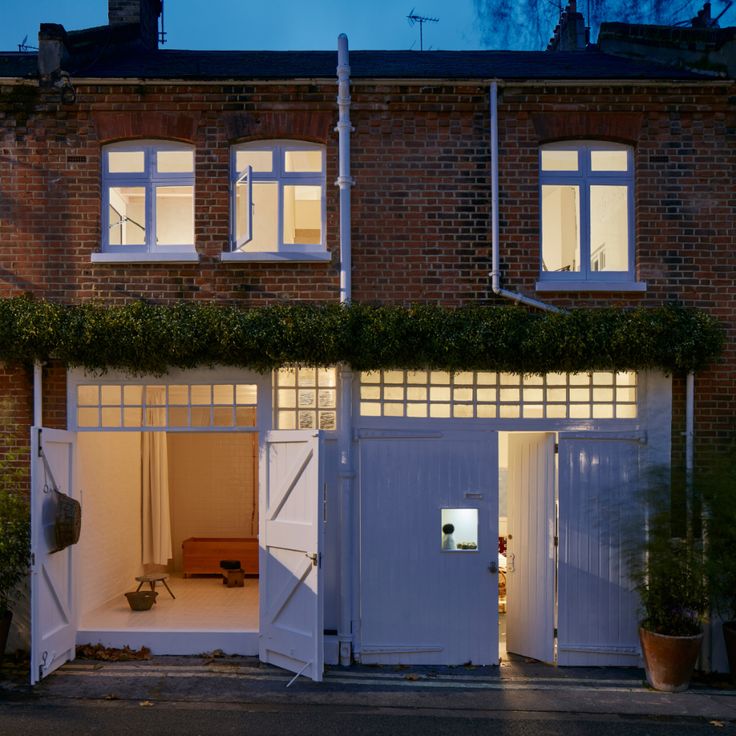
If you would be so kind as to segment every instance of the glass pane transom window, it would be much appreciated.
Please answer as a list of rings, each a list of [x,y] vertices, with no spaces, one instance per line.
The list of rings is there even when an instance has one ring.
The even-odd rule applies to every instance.
[[[541,278],[548,281],[583,280],[613,281],[633,280],[633,153],[630,148],[619,144],[588,141],[554,144],[542,147],[540,152],[541,226]]]
[[[337,372],[335,368],[295,368],[284,368],[275,373],[274,392],[275,426],[279,429],[315,429],[332,430],[336,429],[337,419]]]
[[[281,252],[302,253],[325,251],[324,229],[325,215],[325,152],[323,146],[293,141],[261,141],[235,146],[232,153],[231,164],[232,207],[233,213],[231,251],[270,253]]]
[[[203,383],[183,384],[161,384],[138,385],[108,384],[84,384],[77,386],[77,429],[82,432],[102,429],[129,430],[194,430],[206,428],[249,430],[256,427],[257,387],[252,384],[207,384]]]
[[[105,147],[103,154],[103,210],[102,214],[103,250],[114,252],[194,252],[194,149],[184,144],[152,141],[141,141],[116,144]]]
[[[526,418],[549,419],[633,419],[637,417],[637,375],[633,372],[550,373],[542,376],[476,371],[459,372],[386,370],[360,373],[360,415],[366,417],[444,418],[469,419],[511,419]]]

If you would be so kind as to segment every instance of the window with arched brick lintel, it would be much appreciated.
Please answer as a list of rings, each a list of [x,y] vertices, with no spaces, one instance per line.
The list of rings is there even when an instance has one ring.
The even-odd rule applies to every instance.
[[[635,284],[634,213],[634,159],[632,146],[602,141],[576,140],[541,145],[539,150],[540,192],[540,276],[537,288],[541,290],[569,289],[598,290],[640,288]]]
[[[325,243],[325,146],[309,142],[293,140],[262,140],[234,145],[231,149],[231,235],[230,252],[224,255],[225,259],[263,259],[326,260],[328,256]]]
[[[155,140],[134,140],[105,145],[102,154],[102,253],[167,255],[194,254],[194,146],[183,143]]]

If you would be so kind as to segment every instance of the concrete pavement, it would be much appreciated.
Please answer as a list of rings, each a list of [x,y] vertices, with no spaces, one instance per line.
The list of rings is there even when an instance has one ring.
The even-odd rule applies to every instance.
[[[323,684],[299,678],[287,687],[293,675],[248,657],[204,656],[196,657],[153,657],[148,660],[121,662],[79,660],[69,663],[34,688],[27,686],[25,667],[6,665],[0,675],[0,700],[15,701],[33,700],[48,703],[72,703],[82,701],[116,701],[157,704],[175,703],[236,705],[373,708],[408,709],[418,713],[445,712],[612,715],[691,718],[733,725],[736,721],[736,692],[726,681],[711,686],[695,683],[688,692],[675,694],[658,693],[645,686],[642,670],[610,668],[558,668],[525,661],[505,662],[498,667],[333,667],[327,669]]]

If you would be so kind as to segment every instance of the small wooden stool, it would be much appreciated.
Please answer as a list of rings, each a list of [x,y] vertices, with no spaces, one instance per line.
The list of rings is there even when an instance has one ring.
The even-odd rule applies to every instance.
[[[138,592],[140,590],[144,583],[149,583],[151,591],[155,591],[156,582],[161,582],[165,587],[173,599],[175,599],[175,597],[168,585],[166,581],[168,577],[168,573],[156,572],[151,572],[134,578],[139,582],[137,590]]]

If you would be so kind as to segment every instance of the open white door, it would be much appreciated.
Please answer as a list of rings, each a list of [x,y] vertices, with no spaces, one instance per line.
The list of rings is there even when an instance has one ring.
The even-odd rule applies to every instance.
[[[306,676],[316,681],[322,681],[324,656],[323,613],[323,581],[321,571],[321,558],[323,526],[321,514],[323,483],[321,456],[322,439],[318,431],[272,431],[267,434],[261,450],[260,517],[260,625],[259,648],[261,660]]]
[[[559,435],[558,665],[637,666],[639,652],[637,614],[638,599],[627,576],[624,545],[626,537],[637,522],[638,504],[640,433],[579,432]]]
[[[555,435],[550,433],[510,433],[508,439],[508,492],[507,599],[506,632],[508,651],[524,656],[550,663],[554,661],[555,503],[555,466],[554,455]]]
[[[49,492],[53,485],[51,473],[60,491],[74,498],[76,494],[74,486],[74,448],[75,434],[68,431],[31,427],[31,522],[32,550],[31,593],[31,685],[35,683],[75,657],[77,618],[73,570],[73,546],[53,553],[55,547],[54,528],[56,505],[54,494]],[[44,462],[43,455],[49,464],[47,468]]]

